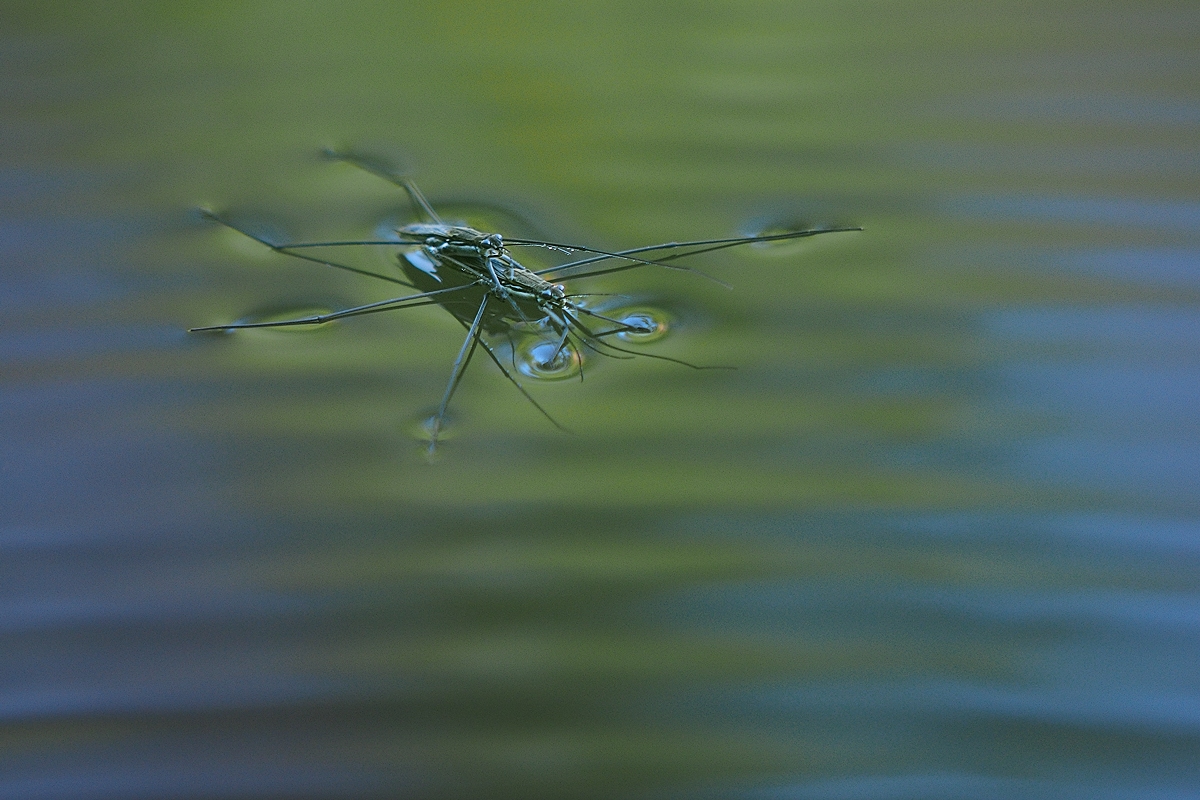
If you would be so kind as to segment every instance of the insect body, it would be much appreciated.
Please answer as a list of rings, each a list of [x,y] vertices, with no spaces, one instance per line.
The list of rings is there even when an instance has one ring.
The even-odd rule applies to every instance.
[[[415,223],[398,228],[397,233],[405,239],[425,239],[421,254],[403,256],[411,267],[405,271],[419,283],[426,283],[429,277],[442,284],[448,279],[438,272],[458,272],[465,280],[462,287],[478,286],[499,301],[498,314],[488,321],[501,320],[529,322],[544,315],[553,320],[560,329],[565,326],[564,315],[570,310],[579,310],[566,298],[565,286],[554,284],[523,266],[510,255],[500,234],[482,232],[469,227],[440,224]],[[438,264],[449,265],[452,269],[443,271],[437,269]],[[510,310],[517,319],[507,316]]]
[[[477,348],[481,348],[522,395],[556,426],[563,427],[533,398],[505,364],[484,334],[532,332],[546,343],[538,348],[540,367],[551,367],[567,360],[581,365],[583,350],[623,359],[638,355],[674,362],[698,369],[712,369],[665,356],[627,350],[613,343],[615,335],[654,332],[653,323],[639,315],[620,320],[587,307],[555,280],[579,279],[650,265],[693,272],[697,271],[673,262],[687,256],[752,243],[785,240],[860,228],[822,228],[769,235],[668,243],[612,252],[577,245],[513,238],[444,222],[415,185],[357,157],[329,153],[332,157],[351,163],[402,187],[427,221],[406,224],[395,229],[392,239],[277,244],[244,229],[204,208],[203,215],[286,255],[410,287],[417,292],[325,314],[265,322],[243,322],[193,328],[193,332],[323,324],[338,319],[426,305],[441,305],[467,330],[438,409],[428,422],[430,454],[435,450],[452,397]],[[398,260],[404,280],[307,254],[311,248],[369,247],[403,247]],[[525,267],[511,254],[509,247],[539,247],[570,254],[588,254],[536,272]],[[675,251],[651,260],[661,251]]]

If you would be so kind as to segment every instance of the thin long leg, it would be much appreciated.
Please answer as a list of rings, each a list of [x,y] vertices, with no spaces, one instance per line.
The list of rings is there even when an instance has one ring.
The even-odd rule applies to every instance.
[[[573,250],[598,254],[594,260],[601,260],[617,258],[635,262],[637,266],[661,266],[669,269],[694,273],[728,288],[733,288],[716,278],[701,271],[681,265],[664,263],[670,259],[658,261],[643,259],[632,255],[605,251],[579,245],[574,245],[519,239],[506,239],[505,244],[517,245],[538,246],[562,250]],[[562,265],[541,270],[534,272],[539,275],[552,273],[579,264],[575,263],[570,265]],[[583,263],[592,263],[585,259]]]
[[[669,242],[618,251],[614,251],[611,255],[596,251],[599,255],[555,267],[554,269],[562,269],[600,261],[616,256],[620,257],[659,250],[714,245],[724,245],[735,246],[744,244],[796,239],[829,232],[862,231],[860,227],[831,229],[813,229],[760,236],[729,237],[714,239],[677,242]],[[539,244],[533,240],[517,240],[507,239],[506,244],[522,245],[527,244],[534,245]],[[552,245],[559,249],[569,246]]]
[[[382,240],[340,240],[290,243],[277,246],[277,249],[290,250],[297,249],[331,247],[385,246],[412,246],[425,244],[425,240],[391,239]]]
[[[485,339],[479,335],[478,340],[491,359],[506,377],[536,409],[560,430],[570,433],[571,431],[560,423],[535,400],[518,380],[508,370]],[[505,332],[508,339],[513,357],[512,365],[514,371],[516,370],[515,357],[515,344],[512,339],[511,332],[506,330]],[[459,319],[460,324],[467,330],[467,323]]]
[[[804,238],[827,233],[862,231],[861,227],[846,227],[793,232],[768,236],[675,242],[643,247],[625,251],[619,251],[612,256],[600,255],[541,270],[536,274],[545,275],[610,259],[614,256],[623,258],[628,254],[658,250],[697,247],[702,248],[663,257],[652,262],[640,262],[611,267],[600,270],[559,277],[574,279],[589,277],[641,267],[649,263],[665,266],[667,262],[703,253],[749,244]]]
[[[544,409],[513,376],[500,360],[486,340],[480,338],[479,342],[492,360],[506,377],[539,412],[557,428],[564,432],[571,433],[570,429],[566,428]]]
[[[504,238],[505,245],[542,247],[567,252],[590,252],[598,255],[539,270],[536,274],[547,274],[616,258],[625,259],[636,254],[662,250],[705,246],[705,248],[654,260],[628,259],[640,265],[655,265],[692,255],[748,244],[790,240],[828,233],[861,231],[862,227],[845,227],[796,231],[766,236],[737,237],[718,239],[663,243],[618,251],[609,252],[583,246],[554,243],[540,240],[513,239]],[[278,249],[296,249],[326,247],[423,245],[425,240],[397,240],[346,240],[292,243],[276,246],[267,242],[263,243]],[[680,269],[679,265],[671,265],[672,269]],[[623,268],[633,268],[628,264]]]
[[[512,335],[511,328],[506,327],[504,332],[510,347],[510,354],[511,364],[514,371],[517,369],[515,361],[516,345]]]
[[[695,273],[729,288],[724,282],[698,270],[667,262],[699,254],[741,245],[801,238],[827,233],[861,231],[862,227],[848,227],[792,232],[777,235],[665,243],[613,252],[603,251],[579,245],[570,245],[534,240],[506,239],[504,243],[519,246],[539,246],[568,252],[575,251],[598,253],[599,255],[536,271],[537,275],[545,275],[616,258],[629,260],[633,263],[591,272],[574,274],[566,277],[573,278],[589,277],[651,265]],[[240,232],[274,250],[303,259],[406,285],[412,285],[403,281],[347,266],[288,252],[297,249],[329,247],[423,245],[424,240],[340,240],[290,243],[283,245],[276,245],[220,218],[207,209],[201,209],[205,216]],[[654,260],[630,258],[633,254],[658,250],[700,246],[711,245],[707,247]],[[493,269],[489,266],[494,282],[499,285]],[[462,271],[475,274],[463,266]],[[453,260],[442,254],[442,259]],[[516,263],[510,258],[505,259],[509,262]]]
[[[569,326],[564,323],[563,333],[558,342],[550,360],[551,363],[557,360],[565,345],[569,332]]]
[[[551,314],[551,319],[562,325],[562,333],[550,358],[543,363],[552,365],[556,362],[563,351],[569,339],[570,333],[570,326],[569,322],[559,319],[555,315]],[[584,378],[583,360],[581,356],[578,363],[580,382],[583,382]]]
[[[210,209],[201,208],[200,213],[206,218],[233,230],[277,252],[287,256],[358,274],[401,285],[412,287],[408,282],[394,277],[383,275],[359,268],[289,251],[297,245],[278,245],[260,236],[225,219]],[[301,244],[302,247],[312,246],[316,244]],[[393,245],[402,244],[393,242]]]
[[[283,327],[287,326],[323,324],[341,318],[420,306],[445,303],[440,299],[427,299],[435,296],[464,290],[476,284],[464,285],[375,302],[321,315],[277,321],[250,323],[237,323],[191,328],[188,332],[198,332],[250,328]],[[423,302],[409,302],[419,299]]]
[[[489,257],[484,259],[488,273],[492,281],[494,291],[503,299],[508,300],[515,310],[519,311],[514,303],[510,298],[506,288],[504,286],[495,268],[495,259]]]
[[[428,451],[431,456],[434,452],[447,409],[453,395],[459,384],[472,355],[480,339],[480,332],[481,322],[490,299],[490,295],[485,295],[474,318],[468,330],[462,346],[453,366],[452,373],[437,413],[434,417],[431,429],[431,439]]]
[[[342,153],[326,148],[324,152],[327,157],[350,164],[404,189],[413,204],[427,215],[430,221],[439,224],[444,224],[443,221],[416,185],[405,178],[393,174],[380,166],[360,157],[349,154]]]

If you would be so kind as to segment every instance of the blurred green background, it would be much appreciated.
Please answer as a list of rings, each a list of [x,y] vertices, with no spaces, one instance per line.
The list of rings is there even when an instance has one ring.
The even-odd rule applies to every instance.
[[[1200,787],[1200,437],[1200,155],[1200,9],[1188,2],[748,2],[674,3],[5,2],[0,23],[0,798],[314,797],[1193,798]],[[688,261],[734,288],[664,270],[634,270],[572,284],[574,291],[619,292],[670,317],[671,332],[645,352],[738,369],[697,372],[655,359],[588,361],[585,382],[534,382],[530,390],[573,434],[557,432],[483,359],[475,360],[455,400],[450,434],[432,465],[416,431],[441,397],[463,330],[437,306],[358,318],[316,330],[197,336],[184,331],[253,315],[350,306],[391,296],[389,285],[282,257],[198,217],[207,204],[258,230],[298,240],[369,237],[407,213],[402,192],[370,175],[318,157],[323,146],[352,147],[408,169],[438,208],[514,233],[613,249],[742,233],[784,223],[863,225],[864,230],[776,248],[727,250]],[[353,255],[383,271],[387,254]]]

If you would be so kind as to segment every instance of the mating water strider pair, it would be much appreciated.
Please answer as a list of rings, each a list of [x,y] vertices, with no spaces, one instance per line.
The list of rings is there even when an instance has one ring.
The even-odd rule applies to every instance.
[[[274,321],[242,322],[193,328],[192,332],[292,326],[318,325],[342,318],[436,304],[452,314],[467,331],[438,408],[427,424],[430,455],[435,451],[449,404],[477,348],[481,347],[505,376],[554,426],[563,427],[533,398],[505,364],[483,334],[508,333],[516,327],[535,331],[544,344],[534,350],[540,367],[551,368],[567,363],[580,365],[584,348],[600,355],[646,356],[704,369],[677,359],[629,350],[613,343],[613,337],[653,333],[654,321],[635,314],[621,320],[585,306],[580,299],[586,295],[569,293],[561,281],[587,278],[645,266],[654,266],[697,272],[676,262],[692,255],[743,245],[797,239],[827,233],[862,230],[856,226],[789,231],[778,234],[666,243],[612,252],[579,245],[515,238],[446,223],[412,182],[360,157],[326,151],[329,157],[353,164],[403,188],[425,221],[402,225],[394,230],[395,239],[276,243],[239,226],[206,208],[203,215],[285,255],[411,287],[415,293],[323,314]],[[303,252],[315,248],[374,247],[407,247],[397,257],[404,279],[334,262]],[[545,269],[529,270],[510,254],[510,247],[536,247],[585,256]]]

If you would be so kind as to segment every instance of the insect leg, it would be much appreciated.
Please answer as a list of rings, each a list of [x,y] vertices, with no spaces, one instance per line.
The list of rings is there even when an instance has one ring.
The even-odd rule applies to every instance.
[[[508,292],[501,280],[495,266],[496,260],[490,257],[485,257],[486,267],[493,283],[493,290],[502,298],[508,300],[509,298]]]
[[[569,326],[564,324],[562,335],[550,360],[552,362],[557,360],[565,345],[570,331]]]
[[[539,275],[578,267],[610,259],[614,256],[623,258],[630,254],[659,250],[698,247],[687,252],[668,255],[651,262],[637,262],[559,277],[573,279],[590,277],[637,268],[650,263],[666,266],[666,262],[704,253],[750,244],[805,238],[826,233],[851,232],[861,231],[862,227],[844,227],[798,231],[767,236],[747,237],[681,242],[672,242],[620,251],[611,255],[598,255],[539,271]]]
[[[621,259],[634,263],[623,265],[624,270],[643,266],[660,266],[669,269],[694,273],[731,290],[730,285],[704,272],[682,265],[665,263],[673,259],[649,260],[630,254],[639,251],[610,252],[583,246],[541,242],[530,240],[510,239],[505,242],[514,245],[525,245],[551,247],[558,249],[568,249],[597,254],[595,257],[535,271],[536,275],[547,275],[584,264],[607,259]]]
[[[497,356],[486,340],[480,338],[479,342],[492,360],[506,377],[538,411],[558,429],[568,433],[573,432],[560,423],[543,408],[513,376]]]
[[[340,318],[442,303],[447,301],[440,299],[428,299],[435,296],[461,291],[475,284],[459,286],[375,302],[321,315],[278,321],[251,323],[237,323],[191,328],[188,332],[198,332],[250,328],[279,327],[301,325],[312,325],[321,324]],[[419,299],[422,302],[411,302]]]
[[[552,364],[557,361],[567,342],[570,332],[570,323],[553,310],[548,308],[545,309],[547,316],[551,323],[553,328],[557,329],[561,329],[562,333],[558,341],[552,354],[546,363]],[[583,380],[582,358],[580,360],[580,379]]]
[[[443,224],[443,221],[423,194],[414,183],[403,177],[394,174],[383,166],[363,157],[347,153],[341,153],[326,147],[324,151],[325,156],[331,159],[347,163],[383,179],[405,190],[414,206],[419,209],[434,223]]]
[[[525,323],[531,322],[513,299],[502,282],[492,263],[492,258],[482,258],[486,265],[486,271],[482,271],[473,267],[461,260],[444,253],[440,253],[435,257],[454,266],[463,274],[477,278],[476,283],[491,283],[490,290],[499,298],[506,300],[517,316]]]
[[[516,315],[527,324],[531,322],[513,298],[504,284],[496,268],[497,259],[485,255],[484,260],[493,285],[491,291],[508,303]],[[511,277],[512,268],[508,270]]]
[[[506,327],[504,332],[510,347],[510,353],[511,363],[514,370],[517,369],[515,361],[516,345],[512,335],[511,329]]]
[[[560,430],[570,433],[571,431],[560,423],[540,404],[531,396],[525,388],[504,365],[488,342],[480,334],[478,342],[503,374],[540,413],[556,427]],[[512,354],[512,363],[513,371],[516,371],[515,353],[516,347],[511,335],[511,331],[507,330],[505,332],[509,342]],[[467,324],[460,319],[459,321],[465,329],[469,329]]]
[[[467,335],[453,366],[452,373],[439,408],[433,419],[431,429],[431,439],[428,451],[430,455],[434,453],[439,435],[449,403],[459,384],[474,351],[480,340],[480,334],[481,322],[488,304],[490,297],[485,295],[473,320],[467,331]]]
[[[569,339],[570,332],[570,325],[549,310],[548,316],[556,328],[561,328],[561,335],[555,346],[553,351],[549,358],[542,360],[538,366],[542,367],[553,368],[563,352]],[[581,383],[584,378],[583,362],[581,356],[578,362]],[[533,349],[529,357],[535,358]]]
[[[411,283],[394,277],[383,275],[348,265],[335,262],[320,258],[292,252],[294,245],[273,243],[265,238],[237,225],[222,217],[210,209],[200,208],[200,212],[203,217],[224,226],[260,243],[274,251],[287,256],[358,274],[413,288]],[[318,246],[332,246],[359,243],[303,243],[297,246],[303,247]],[[394,245],[403,243],[387,243]]]

